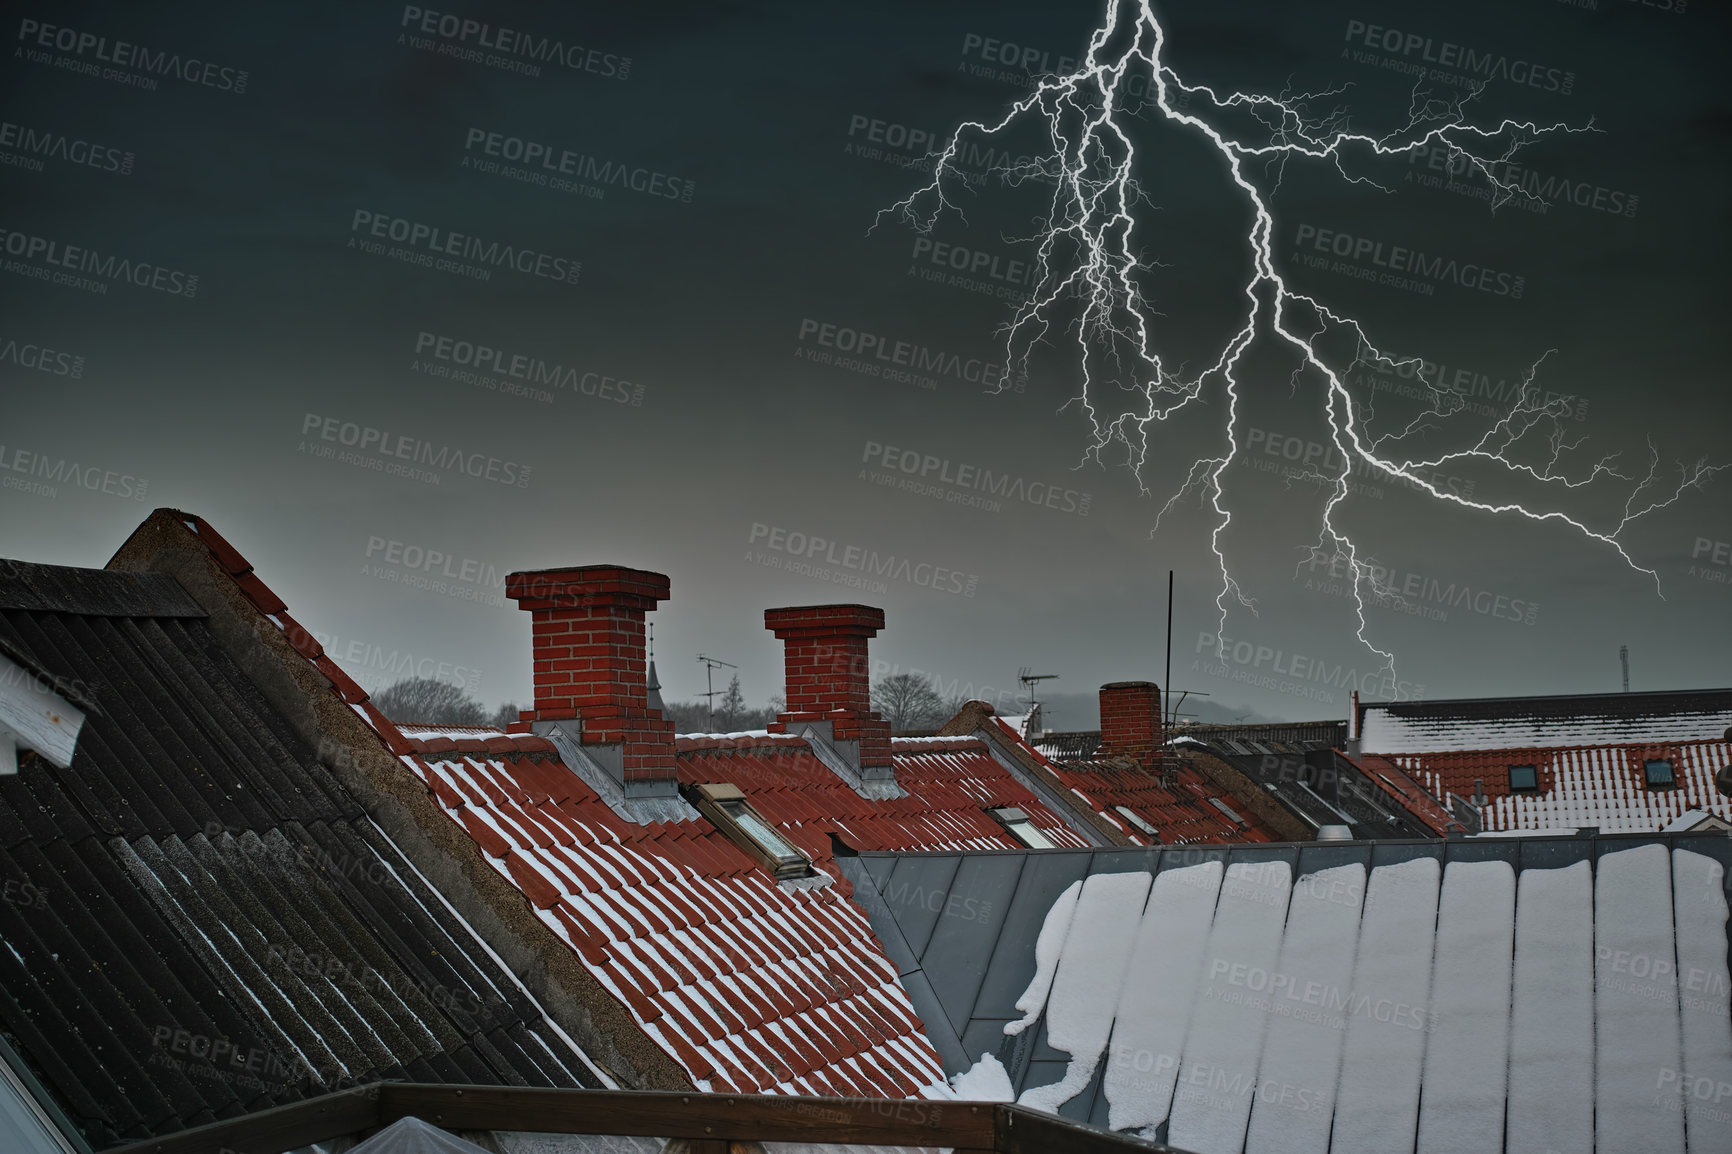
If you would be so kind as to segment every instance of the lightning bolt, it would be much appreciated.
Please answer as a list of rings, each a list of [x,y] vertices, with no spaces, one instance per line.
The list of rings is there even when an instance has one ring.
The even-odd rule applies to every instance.
[[[949,194],[957,186],[972,191],[957,162],[966,133],[992,138],[1029,123],[1047,140],[1035,157],[995,169],[1005,185],[1049,184],[1052,198],[1031,241],[1037,244],[1035,288],[1001,328],[1007,354],[996,392],[1027,376],[1034,350],[1067,329],[1079,348],[1082,389],[1061,408],[1080,407],[1093,433],[1079,465],[1119,444],[1142,492],[1151,430],[1220,391],[1225,400],[1224,451],[1197,457],[1156,518],[1154,529],[1188,492],[1207,500],[1215,518],[1209,541],[1220,571],[1218,642],[1235,601],[1255,615],[1258,607],[1233,575],[1222,540],[1233,520],[1222,479],[1237,455],[1245,354],[1264,333],[1298,356],[1291,384],[1296,395],[1306,373],[1322,383],[1322,409],[1340,466],[1310,474],[1331,489],[1306,561],[1345,559],[1352,574],[1358,641],[1379,658],[1393,681],[1396,656],[1371,641],[1364,606],[1378,567],[1343,524],[1351,474],[1370,471],[1393,477],[1445,505],[1566,525],[1660,585],[1657,572],[1636,562],[1619,538],[1636,519],[1674,503],[1727,465],[1679,463],[1676,484],[1666,485],[1651,441],[1647,471],[1639,476],[1621,471],[1616,454],[1580,467],[1561,425],[1568,399],[1540,403],[1530,386],[1545,356],[1534,363],[1511,410],[1463,447],[1425,456],[1407,447],[1433,433],[1459,428],[1465,399],[1416,373],[1428,393],[1426,410],[1400,428],[1374,433],[1375,407],[1352,397],[1342,375],[1361,362],[1397,370],[1421,363],[1383,353],[1357,322],[1291,286],[1275,266],[1273,200],[1289,163],[1326,162],[1348,183],[1393,192],[1356,166],[1441,145],[1451,163],[1478,173],[1491,185],[1491,211],[1517,200],[1539,200],[1508,175],[1507,160],[1540,136],[1599,131],[1593,127],[1506,119],[1478,124],[1467,113],[1484,88],[1444,101],[1414,89],[1405,126],[1381,136],[1355,132],[1342,108],[1313,109],[1344,91],[1258,95],[1187,83],[1164,60],[1167,37],[1148,0],[1111,0],[1076,71],[1044,78],[995,122],[965,121],[930,159],[932,179],[880,214],[927,234],[946,213],[967,221]],[[1139,183],[1130,120],[1152,112],[1160,121],[1189,130],[1214,150],[1249,213],[1243,320],[1203,371],[1189,375],[1157,346],[1139,277],[1157,266],[1140,249],[1139,210],[1154,207]],[[1436,469],[1458,463],[1565,493],[1607,480],[1627,487],[1616,523],[1594,525],[1559,508],[1474,499],[1433,483]],[[1350,336],[1355,358],[1339,369],[1324,342]],[[1126,81],[1139,73],[1149,77],[1149,97],[1130,97]],[[1115,405],[1109,383],[1129,399]]]

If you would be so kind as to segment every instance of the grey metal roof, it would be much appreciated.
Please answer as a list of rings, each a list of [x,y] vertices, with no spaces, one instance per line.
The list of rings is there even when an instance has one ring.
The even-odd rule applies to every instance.
[[[1052,1099],[1059,1114],[1207,1151],[1484,1150],[1724,1151],[1732,1148],[1732,1115],[1713,1100],[1720,1087],[1732,1098],[1732,1049],[1726,927],[1731,838],[1719,833],[909,855],[867,854],[840,860],[952,1075],[991,1057],[1003,1065],[1015,1094]],[[1007,1035],[1027,1009],[1032,1025]]]
[[[87,686],[97,702],[67,771],[30,757],[0,785],[0,1031],[94,1147],[156,1135],[378,1078],[546,1086],[597,1085],[580,1055],[552,1028],[512,976],[432,890],[220,648],[177,584],[137,575],[0,565],[0,638],[52,674]]]

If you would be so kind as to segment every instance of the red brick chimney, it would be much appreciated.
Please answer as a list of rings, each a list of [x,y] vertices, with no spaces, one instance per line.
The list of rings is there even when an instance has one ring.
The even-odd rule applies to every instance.
[[[871,710],[868,640],[884,627],[885,619],[882,609],[854,604],[769,609],[765,614],[765,624],[785,646],[785,692],[787,708],[769,728],[777,733],[811,724],[830,727],[829,740],[859,768],[863,777],[891,776],[890,724]]]
[[[533,616],[534,709],[524,714],[538,734],[556,728],[571,737],[631,795],[655,796],[676,794],[673,724],[646,703],[645,615],[669,597],[670,583],[666,575],[611,565],[509,573],[505,593]]]
[[[1101,756],[1130,755],[1149,765],[1165,746],[1159,687],[1152,682],[1111,682],[1101,687],[1099,696],[1102,742],[1099,752]]]

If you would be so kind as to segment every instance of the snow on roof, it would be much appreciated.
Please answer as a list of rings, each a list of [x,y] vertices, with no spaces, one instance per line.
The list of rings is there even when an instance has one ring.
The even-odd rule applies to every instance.
[[[1033,974],[1016,1006],[1038,1027],[1018,1033],[1003,981],[972,996],[962,1024],[974,1041],[959,1083],[991,1087],[1008,1080],[1023,1104],[1154,1136],[1182,1149],[1298,1153],[1394,1149],[1723,1151],[1732,1132],[1709,1087],[1732,1085],[1732,1020],[1728,1019],[1727,906],[1724,839],[1682,834],[1669,844],[1586,840],[1538,849],[1462,843],[1445,858],[1417,847],[1396,847],[1408,860],[1374,850],[1330,850],[1338,863],[1294,873],[1292,859],[1236,858],[1130,870],[1122,851],[1096,851],[1096,862],[1111,863],[1057,894],[1052,876],[1022,881],[1010,904],[1044,891],[1049,912],[1034,943],[1027,927],[980,962]]]
[[[1651,832],[1663,829],[1688,811],[1699,810],[1732,820],[1732,799],[1717,792],[1715,774],[1732,759],[1732,745],[1720,740],[1627,746],[1613,745],[1584,748],[1477,751],[1393,756],[1387,759],[1408,772],[1436,778],[1437,788],[1468,799],[1482,789],[1488,802],[1479,808],[1483,827],[1487,831],[1595,827],[1605,832]],[[1647,783],[1643,762],[1656,759],[1671,761],[1675,781],[1667,788],[1650,788]],[[1511,765],[1534,765],[1539,787],[1531,792],[1512,792],[1508,786]]]
[[[1367,753],[1394,754],[1590,746],[1675,741],[1723,740],[1732,724],[1732,690],[1388,703],[1364,705],[1360,748]]]

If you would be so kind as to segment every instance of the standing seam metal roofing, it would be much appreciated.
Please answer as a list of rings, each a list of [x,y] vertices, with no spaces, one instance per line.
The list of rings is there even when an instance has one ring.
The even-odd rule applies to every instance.
[[[1550,1149],[1677,1154],[1732,1149],[1732,1117],[1720,1103],[1732,1081],[1727,923],[1732,837],[1698,834],[1100,850],[1064,854],[864,855],[843,861],[880,935],[903,955],[904,978],[951,1072],[1002,1064],[1013,1094],[1065,1116],[1200,1150],[1280,1154],[1419,1149],[1528,1152]],[[919,881],[932,889],[932,901],[898,902],[894,890]]]

